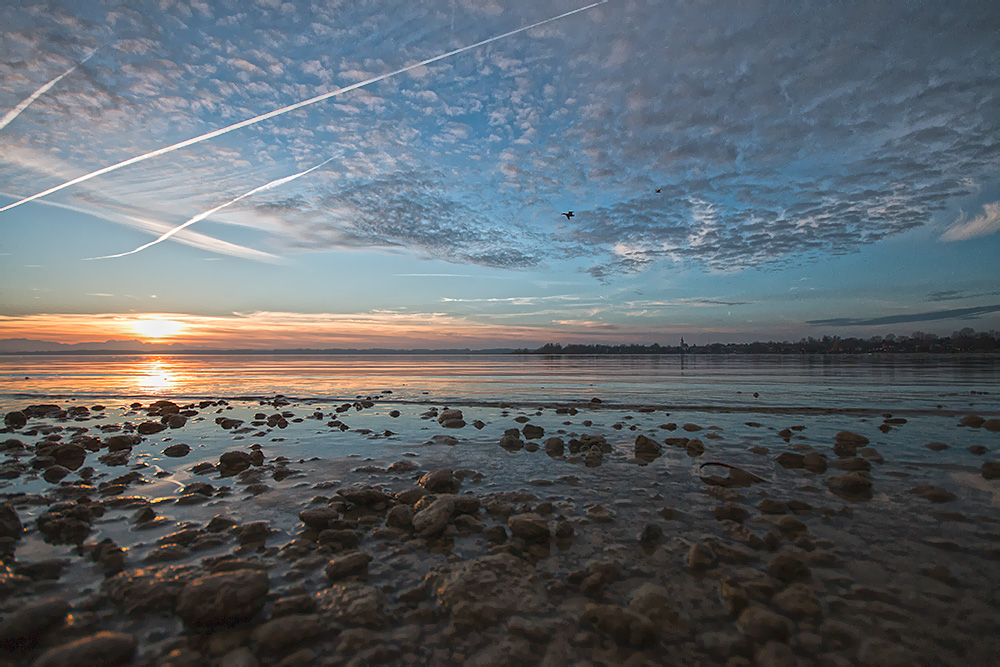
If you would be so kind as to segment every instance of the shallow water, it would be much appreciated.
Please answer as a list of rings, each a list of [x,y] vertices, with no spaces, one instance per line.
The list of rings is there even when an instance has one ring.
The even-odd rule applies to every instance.
[[[443,402],[494,401],[520,402],[585,401],[595,396],[617,404],[764,407],[857,407],[895,409],[965,408],[984,403],[969,392],[995,390],[1000,386],[1000,357],[993,355],[808,355],[557,357],[530,355],[308,355],[14,356],[0,356],[0,397],[17,395],[225,397],[284,394],[295,397],[343,397],[392,390],[394,398],[419,401],[428,396]]]
[[[123,494],[145,498],[167,522],[155,529],[140,529],[131,518],[134,510],[111,507],[95,524],[88,543],[109,537],[127,549],[130,566],[138,567],[159,550],[157,539],[179,528],[204,525],[220,512],[240,523],[267,520],[274,550],[301,534],[298,512],[350,484],[373,484],[393,493],[412,486],[420,474],[437,468],[472,469],[482,478],[465,478],[460,491],[484,499],[496,493],[518,493],[530,507],[549,501],[555,514],[577,526],[574,540],[554,543],[535,567],[557,584],[595,559],[622,562],[626,575],[606,591],[605,600],[623,605],[639,583],[654,581],[671,591],[676,607],[701,631],[731,631],[734,623],[718,600],[718,579],[761,571],[771,555],[765,550],[739,567],[722,563],[707,576],[692,576],[683,568],[689,547],[703,540],[734,544],[729,524],[715,520],[713,509],[728,500],[752,510],[746,528],[758,535],[776,531],[774,518],[753,508],[765,498],[806,501],[813,509],[799,516],[817,550],[834,558],[835,565],[814,565],[810,586],[822,603],[824,617],[845,623],[860,637],[878,637],[937,663],[980,662],[999,651],[995,613],[1000,587],[994,568],[1000,542],[1000,481],[983,479],[982,460],[996,460],[1000,434],[958,425],[964,413],[1000,418],[995,357],[781,357],[645,358],[228,356],[224,357],[4,358],[0,411],[46,402],[70,407],[104,405],[80,419],[37,418],[11,435],[31,444],[51,435],[70,440],[76,427],[103,438],[150,420],[144,408],[157,396],[177,400],[229,397],[200,407],[183,427],[145,436],[124,465],[104,465],[93,452],[85,463],[96,468],[89,494],[97,501],[113,500],[99,485],[132,469],[142,474]],[[59,558],[70,562],[55,592],[80,601],[99,592],[101,570],[67,545],[48,544],[33,527],[48,504],[26,494],[57,494],[83,484],[76,471],[59,484],[46,483],[37,469],[0,482],[0,496],[12,499],[29,532],[16,551],[19,563]],[[391,594],[418,584],[431,568],[489,553],[490,546],[477,534],[454,533],[440,543],[386,541],[370,532],[360,546],[376,557],[364,579],[389,591],[389,606],[402,614],[413,607]],[[835,434],[846,429],[870,439],[873,494],[869,500],[852,501],[831,493],[826,475],[780,467],[775,458],[783,451],[819,451],[831,457]],[[587,467],[579,456],[546,456],[545,449],[508,451],[496,444],[507,429],[523,427],[526,421],[568,441],[582,434],[604,435],[611,447],[600,466]],[[467,641],[446,633],[447,615],[425,625],[415,664],[445,664],[504,639],[502,626]],[[253,481],[192,470],[197,463],[217,463],[222,452],[259,446],[266,460]],[[323,575],[260,552],[270,564],[275,593],[320,592],[329,585]],[[703,484],[706,461],[739,466],[765,480],[736,493]],[[669,445],[651,464],[635,460],[634,444],[639,433],[653,438],[700,437],[706,449],[699,457]],[[103,629],[126,629],[142,637],[140,653],[151,660],[161,649],[162,621],[126,621],[110,615]],[[693,636],[646,653],[653,662],[693,664],[704,658],[703,638]],[[573,637],[582,600],[570,586],[556,615]],[[196,505],[175,503],[184,484],[208,481],[218,492]],[[467,426],[446,429],[425,411],[445,405],[462,408]],[[171,563],[192,563],[241,549],[228,535],[224,544],[184,555]],[[928,483],[955,493],[953,501],[934,505],[908,491]],[[635,537],[650,523],[663,526],[665,537],[654,549],[640,549]],[[807,644],[817,625],[803,620],[791,642],[799,656],[810,655]],[[611,665],[629,656],[608,644],[581,648],[580,657],[601,649]],[[254,414],[285,412],[287,428],[266,428]],[[594,523],[587,518],[591,506],[599,504],[616,515],[613,523]],[[943,583],[922,574],[927,567],[946,566],[957,583]],[[854,662],[860,649],[830,641],[823,647]],[[397,475],[384,469],[399,459],[415,462],[419,470]],[[193,447],[187,457],[167,458],[162,450],[178,442]],[[337,407],[369,395],[374,405],[335,412]],[[244,420],[236,429],[225,430],[217,417]],[[262,397],[278,394],[294,397],[286,404]],[[435,443],[434,436],[454,436],[455,445]],[[574,406],[577,414],[556,413],[556,405]],[[946,443],[943,452],[926,448],[931,441]],[[335,642],[318,651],[322,656],[337,650]],[[970,453],[969,446],[985,447],[986,456]],[[482,515],[485,525],[505,522]]]

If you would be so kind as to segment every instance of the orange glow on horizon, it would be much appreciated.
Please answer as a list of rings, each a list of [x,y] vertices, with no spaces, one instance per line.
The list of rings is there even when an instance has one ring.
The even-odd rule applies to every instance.
[[[0,316],[0,338],[20,338],[67,343],[128,343],[122,348],[146,349],[174,343],[193,348],[221,349],[232,348],[420,348],[471,348],[535,346],[552,341],[621,342],[661,342],[664,335],[685,335],[693,326],[689,323],[678,322],[667,325],[639,324],[626,325],[596,320],[551,320],[544,324],[513,323],[507,317],[469,316],[438,312],[374,311],[354,313],[307,313],[259,311],[208,316],[173,313],[123,314],[113,313],[81,314],[40,314],[17,316]],[[166,331],[167,326],[177,327],[173,334],[162,333],[159,338],[152,334]],[[709,332],[716,334],[737,333],[716,328]]]

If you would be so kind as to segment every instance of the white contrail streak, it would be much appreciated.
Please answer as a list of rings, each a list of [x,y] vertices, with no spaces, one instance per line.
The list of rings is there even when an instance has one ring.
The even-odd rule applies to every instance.
[[[154,245],[161,243],[177,233],[192,225],[209,217],[219,211],[257,193],[286,184],[310,173],[332,161],[336,156],[328,159],[321,163],[301,172],[275,180],[251,190],[231,200],[193,217],[187,221],[169,230],[151,242],[142,245],[130,251],[104,256],[85,258],[85,260],[94,260],[118,258],[137,253]]]
[[[139,162],[166,154],[284,114],[412,70],[526,31],[606,3],[608,0],[601,1],[486,39],[366,80],[283,107],[213,131],[120,162],[84,175],[2,207],[0,212],[6,211],[20,205],[48,195],[77,184]]]
[[[36,100],[52,88],[62,79],[71,73],[78,67],[88,61],[96,52],[95,50],[65,72],[43,85],[23,101],[6,114],[0,121],[0,131],[4,128],[17,117]]]
[[[187,231],[184,235],[180,235],[176,240],[187,245],[219,254],[228,255],[244,259],[273,263],[282,262],[283,258],[277,255],[235,244],[192,231]],[[102,219],[118,224],[122,224],[145,231],[159,231],[170,226],[161,221],[149,218],[143,218],[127,213],[110,212],[106,209],[98,210],[52,201],[39,201],[38,204],[65,209]],[[20,196],[0,190],[0,196],[15,198]]]

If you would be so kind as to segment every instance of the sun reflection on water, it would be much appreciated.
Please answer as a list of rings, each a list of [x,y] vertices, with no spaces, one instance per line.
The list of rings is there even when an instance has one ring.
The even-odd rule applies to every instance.
[[[140,389],[155,393],[160,393],[171,389],[178,379],[171,364],[159,358],[155,358],[138,364],[136,368],[136,382]]]

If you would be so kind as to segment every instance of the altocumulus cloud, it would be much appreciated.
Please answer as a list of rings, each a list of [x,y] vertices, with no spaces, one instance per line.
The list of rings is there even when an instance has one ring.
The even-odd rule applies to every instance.
[[[916,3],[658,2],[611,3],[413,73],[243,130],[237,138],[115,173],[75,197],[100,195],[122,205],[162,211],[164,196],[200,211],[250,177],[261,183],[343,149],[345,156],[317,178],[247,207],[271,222],[270,252],[302,252],[372,246],[459,263],[520,270],[566,259],[589,264],[591,276],[606,280],[662,262],[690,263],[721,269],[760,267],[844,253],[928,223],[955,200],[996,181],[1000,71],[995,66],[1000,4],[994,2]],[[75,165],[107,164],[232,120],[389,71],[583,5],[556,0],[493,6],[490,12],[443,0],[438,3],[286,3],[242,16],[237,31],[221,6],[160,3],[144,11],[80,12],[69,3],[45,12],[12,12],[0,77],[15,84],[0,93],[0,106],[11,108],[52,77],[46,59],[71,57],[103,41],[123,45],[103,50],[27,108],[0,138],[0,176],[14,191],[35,191],[57,177],[44,163],[7,160],[6,155],[38,155]],[[1000,203],[944,232],[947,241],[994,233],[1000,224]],[[577,212],[570,222],[557,215],[568,207]]]

